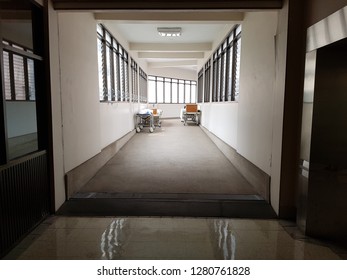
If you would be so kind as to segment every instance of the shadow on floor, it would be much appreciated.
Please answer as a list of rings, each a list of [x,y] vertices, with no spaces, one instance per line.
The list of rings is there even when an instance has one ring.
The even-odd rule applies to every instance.
[[[268,203],[260,197],[256,195],[232,195],[210,194],[141,194],[137,193],[131,194],[110,194],[90,193],[88,194],[81,194],[79,197],[71,199],[64,203],[57,213],[58,215],[73,216],[170,216],[201,217],[257,218],[267,219],[276,218],[276,214]]]

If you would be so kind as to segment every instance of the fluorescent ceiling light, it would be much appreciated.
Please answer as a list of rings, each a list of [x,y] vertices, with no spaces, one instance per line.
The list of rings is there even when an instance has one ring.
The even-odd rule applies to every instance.
[[[167,37],[177,37],[181,35],[181,28],[179,27],[158,27],[157,30],[160,36]]]

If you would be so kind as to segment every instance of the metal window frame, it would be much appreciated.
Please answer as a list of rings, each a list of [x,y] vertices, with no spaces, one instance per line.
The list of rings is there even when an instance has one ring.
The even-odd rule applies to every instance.
[[[232,76],[234,64],[233,55],[234,48],[232,45],[228,45],[227,52],[227,58],[226,58],[228,62],[226,76],[227,74],[226,92],[225,96],[226,100],[224,101],[232,101],[233,91],[233,78]],[[229,76],[230,70],[231,68],[231,73]],[[230,80],[229,78],[230,75]]]
[[[123,100],[121,101],[129,102],[130,100],[129,83],[129,66],[128,53],[123,49],[123,54],[122,58],[123,62],[124,78],[123,77],[124,87]]]
[[[36,61],[42,61],[42,57],[34,54],[32,49],[26,47],[19,44],[6,39],[3,39],[1,43],[2,47],[2,53],[8,52],[10,80],[9,78],[11,93],[11,99],[6,99],[6,96],[4,101],[30,101],[35,102],[36,98],[30,100],[29,82],[28,59],[31,59],[35,65]],[[15,71],[13,55],[20,56],[23,60],[24,87],[25,99],[18,99],[16,94],[15,85]],[[15,46],[20,48],[13,47]],[[7,44],[3,43],[6,42]]]
[[[188,92],[186,92],[187,87],[187,85],[189,89],[189,93],[188,102],[184,102],[187,103],[194,103],[196,102],[192,102],[191,91],[191,81],[187,80],[184,80],[184,86],[185,84],[184,89],[185,96],[184,100],[186,101],[186,99]]]
[[[0,166],[5,165],[8,161],[9,156],[8,145],[7,123],[6,118],[6,104],[4,88],[4,75],[3,71],[0,71],[1,76],[0,79]],[[4,55],[0,55],[0,69],[4,69],[3,56]],[[3,54],[3,44],[0,44],[0,54]],[[0,38],[2,38],[1,30],[1,26],[0,29]]]
[[[204,85],[204,102],[210,102],[210,98],[211,82],[211,59],[210,59],[205,63],[204,70],[204,78],[205,76]]]
[[[239,40],[241,40],[241,36],[242,30],[241,25],[236,25],[231,31],[223,42],[219,46],[212,56],[213,61],[213,65],[212,72],[213,70],[212,81],[212,102],[218,102],[235,101],[235,91],[237,64],[237,45]],[[233,72],[229,75],[230,68],[230,64],[232,64],[231,71]],[[231,81],[229,81],[229,76],[231,77]],[[206,72],[206,64],[205,66],[205,74]],[[206,91],[205,93],[205,99],[206,97]]]
[[[164,103],[167,104],[172,104],[172,78],[165,77],[164,80]],[[166,84],[169,84],[169,100],[171,101],[167,102],[166,101],[166,93],[165,95],[166,88]]]
[[[195,87],[195,91],[196,93],[197,85],[197,81],[193,80],[187,80],[175,78],[159,76],[149,75],[147,80],[154,81],[155,83],[155,102],[150,102],[150,104],[158,104],[158,82],[164,83],[163,84],[163,103],[160,102],[160,104],[185,104],[185,86],[188,85],[190,86],[190,92],[192,92],[192,87]],[[165,79],[169,79],[171,84],[170,89],[170,103],[166,103],[165,100],[165,83],[166,83]],[[173,88],[172,84],[174,83],[178,84],[177,85],[177,102],[173,103]],[[180,102],[180,95],[181,91],[179,85],[182,84],[183,86],[183,102]],[[163,79],[162,81],[158,81],[158,78]],[[191,96],[190,97],[190,101],[192,101]],[[177,79],[177,82],[173,81]]]
[[[171,84],[171,98],[172,104],[178,104],[179,96],[179,90],[178,83],[178,79],[172,78],[171,81],[172,81]],[[174,89],[173,84],[176,84],[176,91],[174,94],[173,89]],[[175,94],[177,102],[173,102],[173,98]]]
[[[238,96],[238,94],[236,94],[236,85],[238,82],[238,86],[240,84],[239,81],[237,82],[237,71],[238,71],[237,67],[239,62],[237,54],[238,50],[238,45],[239,41],[241,46],[242,43],[241,42],[241,34],[239,34],[234,42],[233,53],[233,60],[234,58],[233,65],[232,83],[233,93],[233,100],[236,100],[236,96]],[[239,51],[241,51],[240,49]]]
[[[132,89],[132,101],[134,102],[138,102],[139,100],[139,93],[138,76],[138,66],[136,62],[132,57],[131,60],[131,64],[130,62],[131,71],[131,75],[132,81],[131,79]],[[140,98],[141,100],[141,97]]]
[[[147,74],[143,71],[141,67],[139,67],[139,73],[140,85],[139,89],[140,93],[140,103],[147,103],[148,99],[147,90],[147,86],[148,78]]]
[[[130,101],[129,84],[129,57],[128,53],[107,28],[102,24],[98,24],[103,34],[97,31],[97,37],[101,40],[102,48],[102,61],[101,70],[103,78],[102,77],[103,87],[103,99],[100,99],[100,102],[111,102]],[[110,69],[111,89],[108,88],[107,68],[108,62],[110,65]],[[106,48],[109,48],[111,54],[109,60],[106,59]],[[110,42],[106,40],[106,36],[110,36]],[[123,74],[121,77],[121,69],[123,69]],[[111,92],[111,96],[108,95],[109,90]],[[99,94],[100,98],[102,96]]]
[[[202,103],[203,101],[203,93],[204,87],[203,89],[204,81],[204,68],[202,68],[198,73],[198,97],[197,99],[198,103]]]

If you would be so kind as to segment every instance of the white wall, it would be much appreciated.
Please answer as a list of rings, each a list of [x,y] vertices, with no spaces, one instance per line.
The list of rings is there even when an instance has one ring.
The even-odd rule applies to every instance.
[[[100,138],[100,114],[98,78],[97,44],[96,31],[96,23],[92,13],[58,13],[59,27],[59,40],[60,62],[61,86],[63,123],[64,154],[65,170],[67,172],[94,156],[101,151]]]
[[[282,10],[278,13],[278,28],[276,38],[276,77],[274,85],[274,90],[275,94],[274,98],[273,115],[273,127],[272,166],[270,195],[271,199],[271,204],[276,212],[279,213],[280,193],[281,170],[282,152],[283,119],[284,109],[285,78],[286,72],[286,63],[288,27],[288,19],[289,1],[285,0]]]
[[[100,103],[100,124],[101,148],[104,148],[115,141],[134,129],[135,126],[134,121],[134,111],[137,109],[130,103],[119,103],[115,102],[113,103]]]
[[[181,109],[183,109],[185,104],[155,104],[154,108],[157,108],[162,110],[162,118],[179,118]],[[149,108],[151,108],[154,106],[150,104],[149,103]]]
[[[201,123],[204,127],[235,149],[237,148],[238,122],[238,102],[229,102],[227,103],[206,103],[200,104],[201,112]]]
[[[243,156],[253,163],[265,172],[270,175],[271,171],[272,133],[272,121],[273,101],[274,97],[273,88],[275,76],[275,44],[274,39],[276,34],[277,24],[277,12],[246,13],[242,27],[241,67],[240,78],[240,91],[238,117],[238,130],[237,151]]]
[[[6,114],[8,138],[29,134],[37,132],[36,109],[36,102],[18,101],[6,101]]]
[[[51,1],[48,1],[48,10],[49,32],[50,63],[51,85],[52,118],[52,122],[53,126],[52,130],[53,134],[53,149],[54,171],[55,210],[58,210],[65,200],[65,186],[64,175],[65,177],[64,162],[63,137],[61,102],[60,75],[59,49],[58,32],[58,19],[57,12],[53,9]]]
[[[149,75],[174,78],[179,79],[192,80],[197,81],[197,72],[193,70],[181,68],[169,68],[171,67],[163,68],[153,68],[149,67],[148,70],[148,75]]]

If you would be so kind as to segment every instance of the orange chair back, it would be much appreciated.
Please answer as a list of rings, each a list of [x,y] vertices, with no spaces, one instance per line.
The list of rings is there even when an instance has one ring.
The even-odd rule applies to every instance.
[[[186,112],[197,112],[198,110],[198,105],[196,104],[187,104],[186,107]]]

